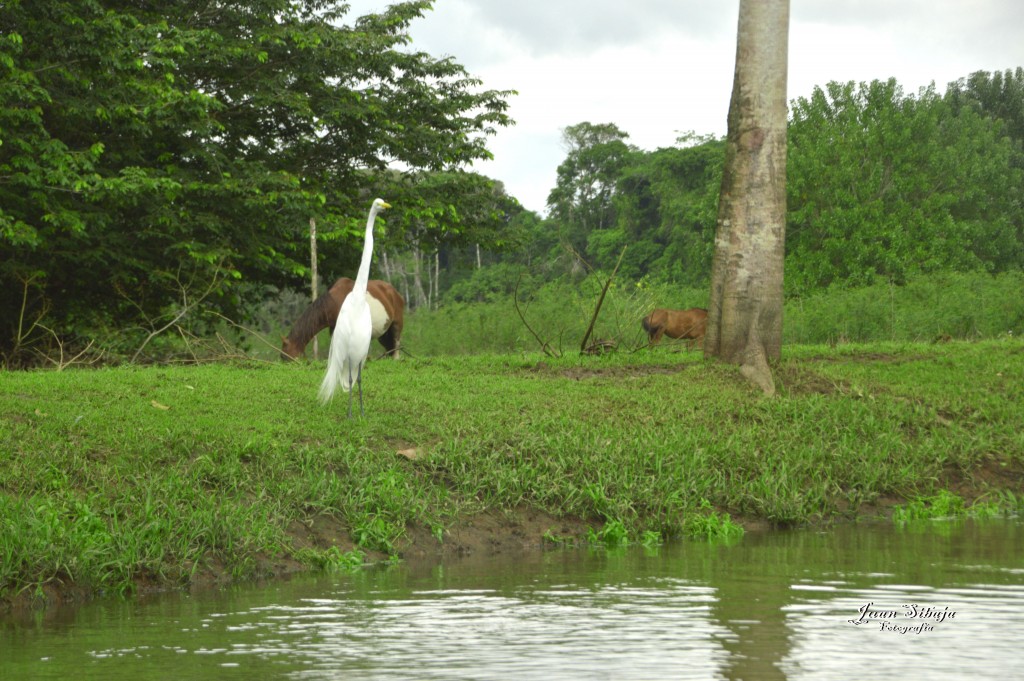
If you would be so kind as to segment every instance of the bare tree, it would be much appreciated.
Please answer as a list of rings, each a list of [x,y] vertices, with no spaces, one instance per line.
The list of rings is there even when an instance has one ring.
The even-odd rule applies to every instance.
[[[311,273],[311,302],[315,301],[319,295],[318,267],[317,256],[317,234],[315,218],[310,218],[309,222],[310,228]],[[319,360],[318,338],[315,335],[312,340],[312,352],[314,360]]]
[[[203,283],[198,281],[195,274],[186,280],[182,276],[181,267],[174,280],[179,290],[181,299],[180,303],[162,315],[155,317],[150,317],[140,305],[125,294],[121,292],[126,301],[136,307],[146,322],[149,332],[145,339],[133,355],[130,362],[135,363],[139,358],[146,347],[153,339],[171,328],[179,328],[178,322],[199,309],[205,299],[216,291],[224,279],[225,273],[222,263],[218,263],[205,289],[199,290]]]
[[[774,394],[774,384],[769,363],[780,358],[782,341],[783,271],[786,206],[785,179],[786,166],[787,102],[786,95],[788,48],[789,0],[740,0],[734,85],[729,109],[726,154],[720,197],[704,355],[739,364],[744,375],[768,394]]]
[[[436,250],[434,254],[434,267],[433,282],[432,305],[432,309],[437,309],[440,300],[439,293],[440,269],[440,263],[439,250]]]
[[[423,286],[422,267],[423,256],[418,239],[413,244],[413,272],[412,270],[414,300],[411,306],[415,308],[425,308],[429,309],[429,299],[426,291]]]

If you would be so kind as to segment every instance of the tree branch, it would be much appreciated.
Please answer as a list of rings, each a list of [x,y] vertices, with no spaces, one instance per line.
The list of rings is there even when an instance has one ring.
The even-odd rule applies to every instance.
[[[519,307],[518,300],[518,290],[522,277],[521,272],[513,292],[513,301],[515,309],[520,319],[529,332],[531,333],[540,345],[543,352],[547,355],[553,357],[559,357],[561,353],[557,353],[551,349],[550,344],[540,338],[539,336],[528,323]]]
[[[205,291],[194,300],[190,302],[189,297],[189,284],[183,284],[178,276],[174,277],[181,292],[182,304],[177,313],[164,325],[151,331],[131,358],[130,363],[134,364],[150,341],[168,329],[176,326],[179,321],[191,312],[216,289],[222,278],[220,264],[218,264],[211,280]]]
[[[604,300],[608,289],[618,270],[627,247],[623,245],[623,248],[611,275],[605,283],[596,305],[588,327],[580,346],[580,351],[585,352],[587,348],[587,342],[592,332]]]

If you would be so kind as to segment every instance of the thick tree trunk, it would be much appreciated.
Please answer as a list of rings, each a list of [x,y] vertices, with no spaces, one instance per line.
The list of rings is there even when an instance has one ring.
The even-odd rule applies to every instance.
[[[785,174],[786,166],[787,103],[786,94],[789,11],[789,0],[741,0],[734,85],[729,112],[726,155],[720,199],[704,353],[740,365],[743,375],[770,395],[775,391],[769,363],[780,358],[782,334],[784,241],[786,212]]]

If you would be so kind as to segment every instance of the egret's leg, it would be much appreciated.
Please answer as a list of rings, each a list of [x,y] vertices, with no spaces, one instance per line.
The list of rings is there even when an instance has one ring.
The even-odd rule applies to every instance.
[[[352,419],[352,409],[353,397],[351,388],[352,380],[351,364],[350,362],[348,367],[349,377],[349,395],[348,414],[348,418]]]
[[[361,363],[357,371],[357,379],[359,394],[359,400],[360,412],[361,416],[365,416],[363,405],[363,397],[361,383]]]

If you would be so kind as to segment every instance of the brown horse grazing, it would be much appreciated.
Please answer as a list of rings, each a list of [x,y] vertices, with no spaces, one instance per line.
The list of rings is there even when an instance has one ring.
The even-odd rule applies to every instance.
[[[706,328],[707,310],[702,308],[692,308],[684,310],[656,309],[642,320],[642,325],[649,338],[649,345],[656,345],[664,335],[677,339],[687,339],[688,343],[695,342],[703,343]]]
[[[352,279],[343,277],[338,279],[327,292],[316,299],[302,314],[294,324],[288,336],[282,338],[281,359],[296,359],[304,354],[307,343],[320,331],[325,328],[334,329],[342,303],[355,286]],[[393,286],[383,280],[369,280],[367,287],[367,298],[370,305],[372,322],[372,337],[377,338],[386,350],[386,354],[398,359],[400,355],[400,340],[403,324],[405,301]]]

